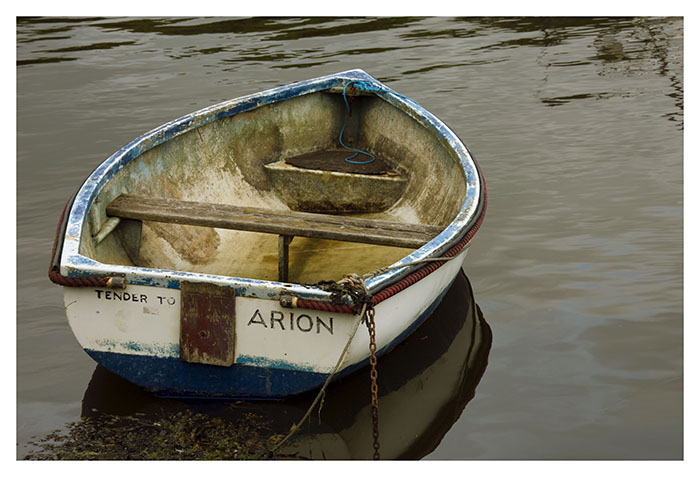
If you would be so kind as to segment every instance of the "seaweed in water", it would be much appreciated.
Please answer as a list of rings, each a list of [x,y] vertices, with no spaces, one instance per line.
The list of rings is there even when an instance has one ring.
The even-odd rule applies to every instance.
[[[84,417],[80,421],[69,424],[66,432],[56,431],[30,444],[39,447],[26,455],[25,460],[241,460],[254,459],[264,454],[281,439],[281,435],[271,432],[261,417],[247,412],[236,423],[187,410],[157,418],[140,415],[123,416],[103,415],[95,417]],[[277,454],[277,458],[298,458]]]

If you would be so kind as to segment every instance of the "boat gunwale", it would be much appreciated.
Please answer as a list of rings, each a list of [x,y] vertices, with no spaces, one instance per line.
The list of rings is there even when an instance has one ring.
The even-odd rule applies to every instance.
[[[70,211],[61,249],[61,273],[69,277],[100,276],[120,274],[125,275],[127,283],[180,289],[180,281],[205,282],[235,288],[238,295],[275,299],[283,293],[291,293],[305,299],[329,299],[329,292],[309,286],[265,280],[191,272],[102,263],[79,253],[83,230],[91,206],[102,188],[118,171],[145,152],[184,133],[221,119],[270,104],[305,95],[340,88],[353,81],[367,81],[378,87],[374,94],[401,110],[433,132],[445,147],[456,153],[465,176],[466,194],[459,212],[443,231],[423,246],[391,265],[389,269],[367,279],[366,284],[370,293],[375,293],[397,282],[420,266],[411,264],[427,258],[438,257],[455,245],[476,225],[482,213],[485,189],[480,171],[476,162],[460,139],[440,120],[413,100],[397,93],[362,70],[355,69],[270,89],[222,102],[199,110],[168,122],[136,138],[115,152],[97,167],[84,182],[78,191]]]

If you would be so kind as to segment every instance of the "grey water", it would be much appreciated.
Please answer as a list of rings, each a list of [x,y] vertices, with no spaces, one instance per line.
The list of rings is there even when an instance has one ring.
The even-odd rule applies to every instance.
[[[52,244],[62,206],[84,178],[110,154],[140,134],[180,116],[227,99],[326,74],[360,68],[434,113],[462,138],[482,166],[488,187],[488,208],[484,223],[474,240],[463,268],[474,295],[462,289],[463,301],[475,300],[492,336],[481,350],[489,355],[447,424],[425,426],[423,451],[403,457],[440,460],[683,459],[683,137],[684,131],[683,18],[432,18],[111,18],[18,18],[17,23],[17,459],[26,457],[30,440],[80,420],[90,384],[101,371],[76,342],[65,319],[60,288],[46,278]],[[441,373],[448,369],[454,346],[445,344],[444,353],[411,375],[427,381],[426,373],[445,360]],[[136,398],[137,391],[125,385],[117,393],[122,403]],[[417,421],[419,416],[406,414],[404,422]],[[454,300],[454,314],[465,317]]]

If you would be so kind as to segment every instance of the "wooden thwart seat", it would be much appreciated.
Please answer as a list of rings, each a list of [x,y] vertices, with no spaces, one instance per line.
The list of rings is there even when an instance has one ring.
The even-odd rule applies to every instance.
[[[419,224],[409,224],[362,218],[291,211],[285,211],[228,205],[126,195],[120,195],[106,207],[106,215],[132,220],[162,222],[275,234],[279,235],[279,272],[281,281],[286,281],[288,277],[288,248],[292,238],[296,236],[408,248],[418,248],[426,243],[442,231],[443,227]]]

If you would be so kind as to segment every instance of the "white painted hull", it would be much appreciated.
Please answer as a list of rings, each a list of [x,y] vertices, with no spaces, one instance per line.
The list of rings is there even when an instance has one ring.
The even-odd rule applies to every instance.
[[[64,288],[64,302],[69,323],[81,346],[103,366],[139,385],[159,394],[178,396],[198,396],[204,393],[194,385],[188,386],[189,379],[181,380],[179,374],[154,376],[152,381],[143,373],[130,374],[123,369],[123,363],[132,359],[147,358],[149,363],[158,360],[179,363],[177,374],[182,366],[196,372],[205,366],[211,369],[223,367],[180,362],[180,290],[129,284],[123,291],[104,288]],[[235,374],[237,369],[258,368],[266,372],[303,373],[313,376],[309,384],[292,385],[295,394],[317,387],[334,368],[353,331],[358,316],[297,308],[283,308],[278,301],[246,297],[235,297],[235,334],[234,363],[227,374]],[[468,250],[466,247],[460,254],[426,277],[377,305],[375,311],[377,349],[383,354],[421,323],[451,284],[460,269]],[[219,387],[205,391],[207,395],[222,397],[274,398],[290,394],[263,380],[257,383],[248,382],[237,392],[223,377]],[[369,358],[369,337],[363,325],[356,333],[337,376],[362,364]]]

